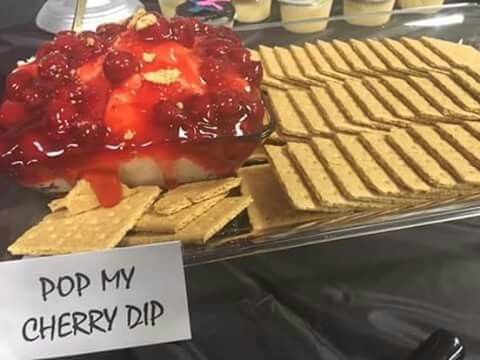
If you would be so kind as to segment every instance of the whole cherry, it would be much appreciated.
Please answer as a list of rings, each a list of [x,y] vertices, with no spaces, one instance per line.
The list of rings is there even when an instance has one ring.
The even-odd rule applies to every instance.
[[[106,57],[103,65],[103,69],[106,76],[112,83],[116,84],[120,83],[124,81],[134,74],[138,69],[138,62],[133,55],[128,52],[124,51],[113,51],[108,53]]]

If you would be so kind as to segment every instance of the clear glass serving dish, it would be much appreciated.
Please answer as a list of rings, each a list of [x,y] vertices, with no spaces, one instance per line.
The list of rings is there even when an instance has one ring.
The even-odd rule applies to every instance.
[[[244,214],[235,220],[205,246],[187,246],[183,249],[186,266],[307,245],[418,226],[467,218],[480,215],[480,201],[472,197],[430,208],[407,210],[390,215],[360,217],[348,222],[331,225],[323,225],[313,222],[299,226],[279,228],[268,232],[252,234],[249,230],[248,216]],[[379,27],[363,27],[350,25],[343,16],[329,18],[327,28],[322,32],[310,34],[297,34],[286,31],[280,22],[240,26],[236,28],[248,47],[254,49],[261,44],[271,46],[283,46],[311,42],[317,39],[330,40],[334,39],[395,37],[406,36],[413,37],[428,36],[475,45],[480,39],[480,4],[463,3],[431,8],[422,8],[392,11],[389,23]],[[20,187],[7,180],[0,179],[1,192],[0,199],[0,261],[10,258],[6,250],[7,246],[28,228],[39,221],[47,211],[47,199],[40,193]],[[314,21],[326,21],[323,17]]]

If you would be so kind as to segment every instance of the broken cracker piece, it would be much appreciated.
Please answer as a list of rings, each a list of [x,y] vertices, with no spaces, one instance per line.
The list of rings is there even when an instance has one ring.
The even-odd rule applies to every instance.
[[[222,194],[226,193],[240,185],[240,178],[231,177],[231,178],[212,180],[198,182],[182,185],[174,189],[169,191],[156,202],[154,206],[155,212],[160,215],[171,215],[192,205],[212,198]]]
[[[146,81],[159,85],[168,85],[175,82],[179,79],[181,75],[181,71],[177,69],[163,69],[153,72],[145,73],[143,76]]]
[[[124,199],[118,204],[111,208],[101,208],[71,216],[65,211],[56,212],[48,215],[37,225],[27,231],[7,249],[14,255],[53,255],[109,249],[115,247],[123,238],[128,231],[132,229],[143,214],[153,203],[160,193],[160,188],[151,186],[136,187],[136,193]]]
[[[81,178],[69,193],[63,198],[51,201],[48,205],[52,212],[56,212],[62,210],[66,210],[71,215],[75,215],[100,207],[100,204],[94,191],[93,191],[89,182]],[[136,193],[136,189],[131,189],[124,185],[122,185],[122,198],[126,198]]]
[[[227,225],[231,221],[234,219],[252,203],[253,199],[249,196],[241,196],[239,197],[230,197],[223,199],[208,211],[199,217],[182,230],[176,234],[175,238],[184,243],[189,243],[204,244]]]
[[[135,226],[134,231],[139,232],[145,232],[167,234],[176,233],[207,211],[227,196],[227,192],[223,194],[201,202],[195,204],[172,215],[166,216],[161,216],[154,212],[144,214]]]

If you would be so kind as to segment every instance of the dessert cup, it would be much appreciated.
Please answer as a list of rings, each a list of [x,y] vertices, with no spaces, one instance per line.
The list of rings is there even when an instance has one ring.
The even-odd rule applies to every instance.
[[[334,0],[316,0],[312,1],[296,0],[282,0],[280,3],[281,19],[282,17],[283,27],[288,31],[296,33],[310,33],[322,31],[329,25],[327,20],[320,21],[315,19],[329,18],[333,1]]]
[[[396,0],[343,0],[343,12],[345,16],[354,16],[345,20],[352,25],[365,26],[370,27],[383,25],[389,21],[391,17],[390,11],[392,10]],[[376,13],[382,13],[380,14],[374,14]],[[357,16],[362,15],[364,16]]]
[[[233,4],[235,8],[237,16],[237,21],[245,23],[251,23],[262,22],[270,16],[271,11],[272,1],[270,0],[233,0]]]

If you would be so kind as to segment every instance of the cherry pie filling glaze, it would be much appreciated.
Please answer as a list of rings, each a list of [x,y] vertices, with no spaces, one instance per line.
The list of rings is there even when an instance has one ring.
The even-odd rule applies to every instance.
[[[20,66],[7,77],[4,100],[0,108],[0,173],[15,177],[20,183],[30,186],[46,184],[55,179],[63,179],[72,186],[80,177],[89,180],[103,206],[111,206],[119,202],[121,166],[135,158],[147,158],[154,161],[162,169],[166,186],[174,186],[178,179],[174,169],[178,160],[187,160],[214,176],[227,176],[251,153],[259,141],[241,141],[249,135],[261,132],[265,109],[259,87],[262,77],[262,64],[250,60],[250,54],[235,33],[224,27],[214,28],[192,19],[176,18],[169,22],[157,13],[147,13],[126,25],[110,24],[100,26],[96,32],[63,32],[37,50],[34,61]]]

